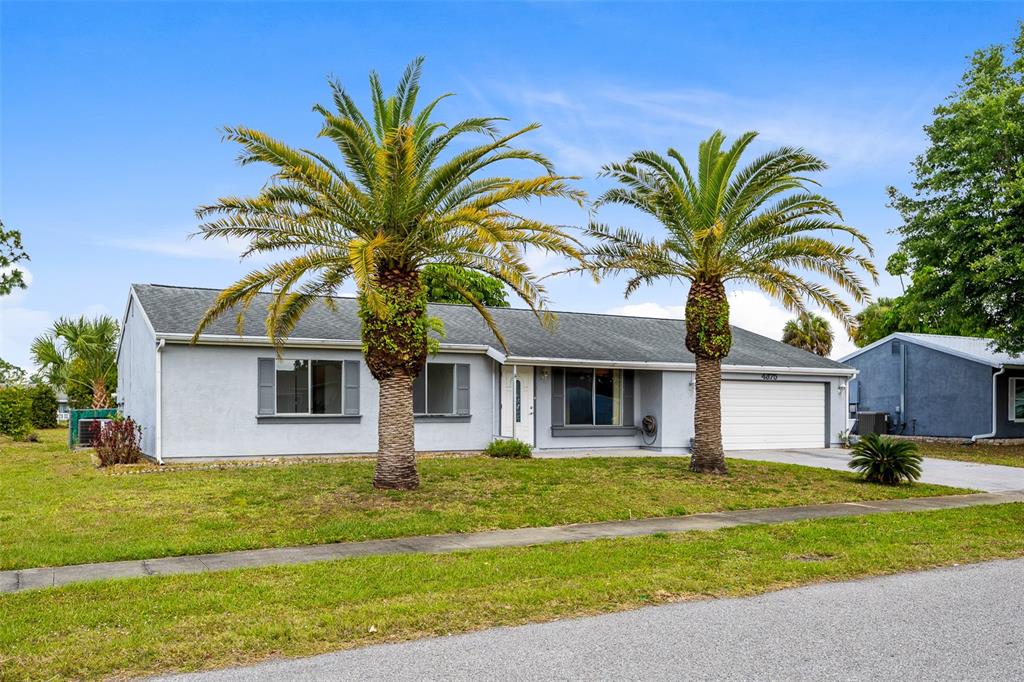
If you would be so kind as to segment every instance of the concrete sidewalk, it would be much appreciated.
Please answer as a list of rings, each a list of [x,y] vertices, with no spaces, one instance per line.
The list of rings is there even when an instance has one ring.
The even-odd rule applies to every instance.
[[[417,553],[440,553],[464,550],[521,546],[703,530],[834,517],[844,517],[891,512],[911,512],[1024,502],[1024,490],[1004,492],[878,501],[868,501],[706,513],[684,516],[478,532],[241,551],[212,554],[14,570],[0,572],[0,593],[59,586],[77,582],[118,578],[197,573],[273,565],[292,565],[363,556]]]

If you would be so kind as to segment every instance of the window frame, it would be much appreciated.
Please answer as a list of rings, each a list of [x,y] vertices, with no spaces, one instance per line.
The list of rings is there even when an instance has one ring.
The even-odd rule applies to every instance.
[[[417,412],[414,405],[414,417],[446,417],[465,416],[458,413],[458,366],[460,363],[443,361],[445,362],[429,362],[425,363],[420,373],[413,382],[414,387],[416,381],[422,379],[424,386],[424,412]],[[433,365],[437,366],[446,365],[451,368],[451,412],[432,412],[427,409],[430,404],[429,384],[429,367]],[[415,387],[413,390],[415,396]]]
[[[1017,418],[1016,413],[1017,394],[1018,390],[1024,391],[1024,377],[1010,377],[1008,384],[1008,397],[1009,421],[1016,423],[1024,423],[1024,418]]]
[[[345,408],[345,381],[346,369],[344,360],[326,359],[316,359],[307,357],[295,358],[274,358],[274,414],[264,416],[285,417],[341,417],[346,415]],[[277,362],[300,362],[304,360],[307,364],[307,412],[278,412],[277,405],[278,373]],[[328,413],[312,413],[313,402],[313,362],[331,362],[339,364],[341,368],[339,387],[340,393],[340,411]]]
[[[566,369],[562,376],[563,386],[563,428],[619,428],[624,426],[625,386],[626,377],[624,372],[621,368],[575,367]],[[616,372],[618,373],[620,390],[618,415],[619,423],[597,424],[597,397],[596,382],[598,369],[606,369],[611,371],[614,377]],[[565,387],[567,383],[567,375],[569,371],[586,371],[590,373],[591,408],[591,419],[589,423],[569,423],[570,412],[568,391]]]

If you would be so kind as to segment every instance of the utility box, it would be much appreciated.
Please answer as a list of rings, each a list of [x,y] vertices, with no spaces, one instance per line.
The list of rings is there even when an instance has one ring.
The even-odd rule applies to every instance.
[[[888,413],[882,412],[861,411],[857,413],[857,434],[862,436],[871,433],[883,435],[888,433]]]

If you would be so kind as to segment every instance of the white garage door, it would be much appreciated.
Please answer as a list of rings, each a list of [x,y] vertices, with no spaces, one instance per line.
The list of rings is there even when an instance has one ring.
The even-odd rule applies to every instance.
[[[724,449],[793,448],[822,448],[825,442],[825,389],[822,383],[727,381],[722,383],[722,421]]]

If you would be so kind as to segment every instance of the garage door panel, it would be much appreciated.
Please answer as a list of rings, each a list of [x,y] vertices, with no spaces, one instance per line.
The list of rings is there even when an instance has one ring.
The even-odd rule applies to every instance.
[[[822,447],[826,441],[825,426],[825,391],[823,383],[793,382],[761,382],[727,381],[722,383],[722,418],[723,444],[726,449],[784,448],[801,447]]]

